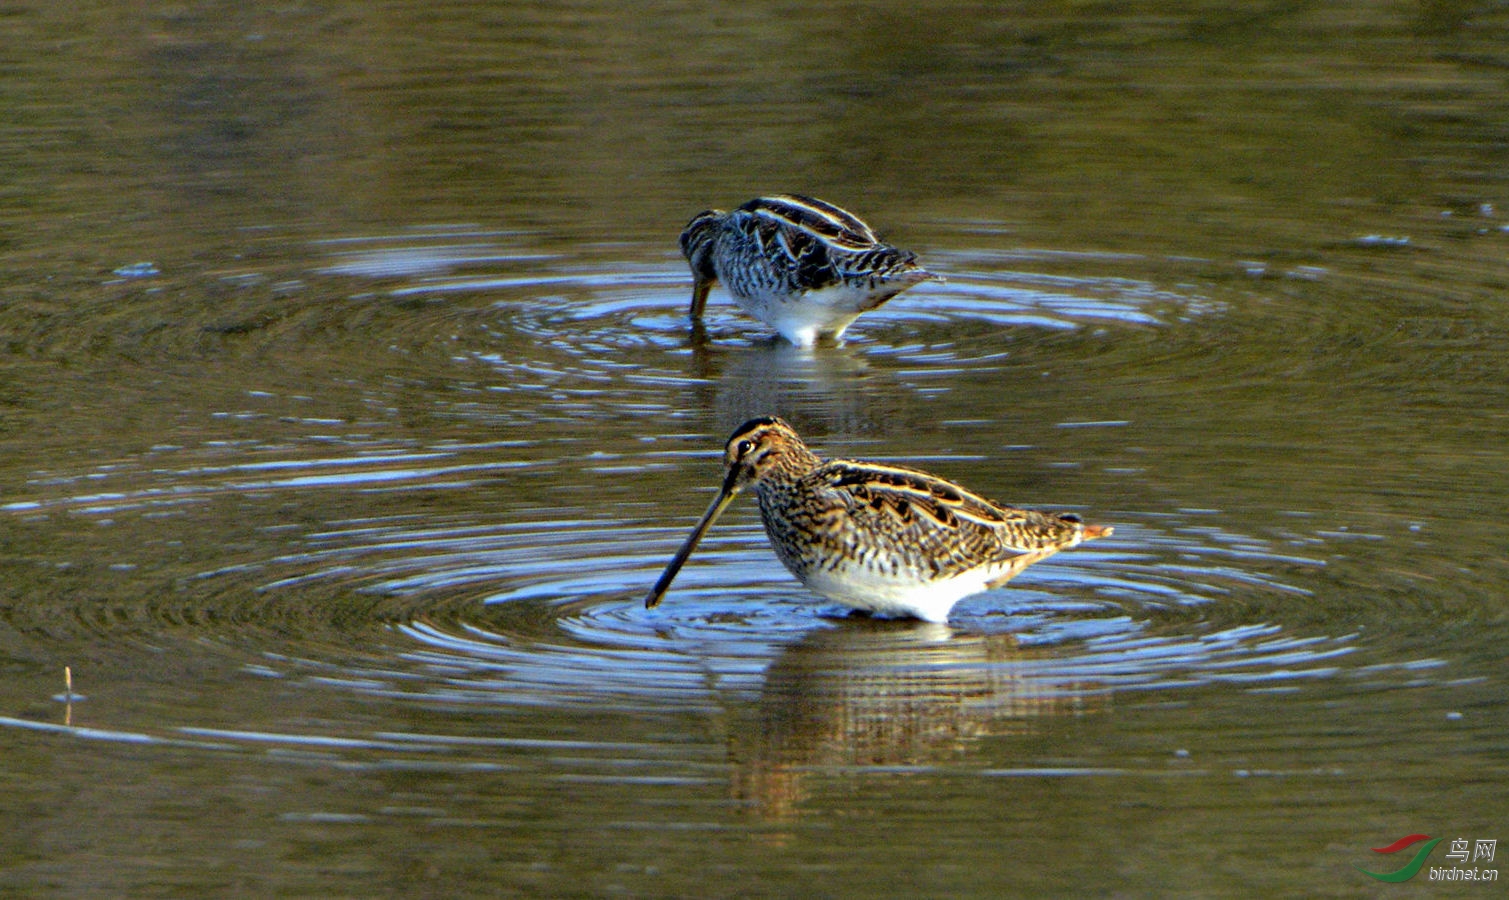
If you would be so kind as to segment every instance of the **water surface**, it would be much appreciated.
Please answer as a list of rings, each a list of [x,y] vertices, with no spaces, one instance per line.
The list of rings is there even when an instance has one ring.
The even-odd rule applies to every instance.
[[[1505,428],[1505,17],[1484,7],[1014,9],[849,7],[528,11],[468,5],[282,7],[260,12],[214,3],[167,12],[17,10],[7,16],[6,267],[0,281],[3,592],[0,597],[1,886],[24,896],[555,895],[1376,895],[1377,847],[1410,833],[1495,840],[1505,804]],[[722,439],[749,415],[785,415],[820,451],[922,466],[1009,502],[1074,510],[1117,531],[961,604],[947,626],[854,618],[805,592],[774,560],[749,502],[725,517],[655,611],[642,597],[716,488]],[[849,206],[945,276],[858,320],[843,346],[802,351],[774,340],[715,291],[703,336],[686,329],[690,282],[674,238],[691,214],[772,190],[804,190]]]

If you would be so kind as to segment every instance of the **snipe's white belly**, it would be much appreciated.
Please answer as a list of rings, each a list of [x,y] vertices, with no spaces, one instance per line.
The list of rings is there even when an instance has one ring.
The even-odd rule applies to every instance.
[[[875,291],[843,285],[834,285],[796,295],[768,294],[734,297],[737,304],[753,317],[765,323],[791,342],[800,346],[810,346],[822,335],[838,339],[861,313],[875,305]]]
[[[908,580],[882,575],[860,566],[850,566],[835,572],[819,569],[799,574],[798,578],[811,590],[831,600],[853,608],[885,616],[911,616],[931,622],[946,622],[953,606],[960,600],[987,589],[992,573],[984,569],[972,570],[950,578],[929,580]]]

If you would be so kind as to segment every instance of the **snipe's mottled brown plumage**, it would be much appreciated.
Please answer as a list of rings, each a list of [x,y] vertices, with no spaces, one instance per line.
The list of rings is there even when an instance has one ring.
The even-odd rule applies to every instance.
[[[707,210],[692,218],[679,238],[695,280],[690,315],[700,319],[711,285],[722,281],[740,307],[797,345],[807,346],[824,337],[836,340],[857,317],[925,279],[942,280],[917,264],[915,254],[883,243],[863,221],[839,207],[813,198],[797,195],[777,195],[753,199],[733,211]]]
[[[880,614],[905,615],[936,622],[945,621],[957,600],[1008,581],[1029,565],[1061,550],[1113,533],[1110,526],[1086,525],[1077,516],[1014,508],[990,501],[931,474],[908,468],[840,459],[823,460],[811,451],[785,421],[773,416],[746,421],[728,440],[723,461],[727,470],[720,492],[646,598],[646,607],[655,607],[705,533],[742,489],[753,484],[767,536],[784,565],[809,589],[847,606]]]

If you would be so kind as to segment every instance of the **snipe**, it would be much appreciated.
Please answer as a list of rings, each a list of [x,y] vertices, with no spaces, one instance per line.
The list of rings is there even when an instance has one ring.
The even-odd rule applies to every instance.
[[[754,199],[732,211],[706,210],[690,220],[680,237],[680,245],[695,277],[690,316],[700,320],[712,284],[722,282],[740,307],[796,345],[809,346],[822,337],[837,340],[861,313],[874,309],[901,292],[925,280],[943,280],[919,266],[915,254],[881,242],[869,226],[848,211],[820,200],[798,195],[778,195]]]
[[[729,437],[723,458],[726,471],[721,490],[646,598],[646,607],[655,607],[708,529],[742,490],[753,485],[766,533],[780,560],[801,582],[816,593],[853,608],[886,615],[904,615],[941,623],[959,599],[1005,583],[1031,564],[1062,550],[1112,533],[1112,527],[1084,524],[1077,516],[1017,508],[990,501],[929,473],[903,467],[816,456],[786,422],[772,416],[748,420]]]

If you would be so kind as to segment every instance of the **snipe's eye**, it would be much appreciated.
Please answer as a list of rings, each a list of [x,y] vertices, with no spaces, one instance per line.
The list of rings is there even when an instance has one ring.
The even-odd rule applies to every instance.
[[[735,448],[735,456],[741,459],[754,449],[754,443],[748,439],[739,441]]]

